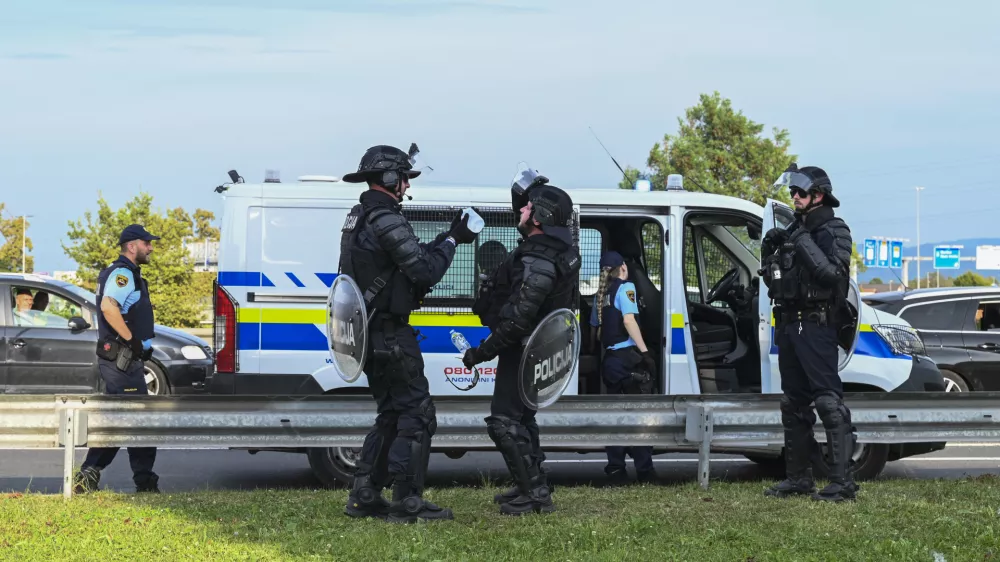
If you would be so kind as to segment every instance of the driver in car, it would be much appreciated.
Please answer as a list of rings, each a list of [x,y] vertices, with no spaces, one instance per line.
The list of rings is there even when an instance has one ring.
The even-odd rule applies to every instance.
[[[593,327],[601,326],[600,335],[601,344],[605,351],[602,366],[602,378],[609,394],[651,394],[656,373],[656,364],[643,339],[637,319],[639,311],[635,284],[628,282],[628,268],[621,254],[610,250],[601,257],[599,286],[592,311],[590,322]],[[625,484],[628,480],[625,463],[626,452],[634,461],[638,483],[656,480],[652,457],[652,447],[632,447],[610,446],[606,448],[608,459],[605,471],[613,485]]]

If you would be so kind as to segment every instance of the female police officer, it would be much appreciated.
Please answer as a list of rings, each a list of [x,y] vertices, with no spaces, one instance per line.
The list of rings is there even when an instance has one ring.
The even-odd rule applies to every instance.
[[[590,321],[592,326],[602,326],[600,337],[602,347],[606,349],[602,365],[602,378],[609,394],[651,394],[656,365],[643,340],[637,320],[638,310],[635,285],[628,281],[628,268],[619,252],[609,251],[602,256],[600,263],[601,270],[599,285]],[[608,464],[604,469],[614,485],[627,482],[625,463],[626,452],[633,458],[639,483],[655,479],[651,447],[631,447],[607,446]]]

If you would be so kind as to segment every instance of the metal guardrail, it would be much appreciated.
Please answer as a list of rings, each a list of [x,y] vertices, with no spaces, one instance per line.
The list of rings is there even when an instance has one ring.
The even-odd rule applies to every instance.
[[[72,494],[75,447],[181,446],[190,448],[359,447],[375,419],[375,405],[368,396],[261,397],[257,396],[182,396],[178,397],[70,396],[0,396],[0,449],[64,447],[64,497]],[[597,449],[610,445],[693,448],[699,450],[699,482],[707,489],[712,448],[781,445],[783,441],[778,395],[629,396],[570,396],[537,413],[543,447]],[[1000,442],[1000,393],[919,393],[858,393],[845,396],[860,443],[961,442]],[[438,428],[433,440],[434,449],[494,449],[486,432],[484,419],[489,413],[489,398],[436,397]],[[816,439],[825,442],[823,426],[817,421]]]

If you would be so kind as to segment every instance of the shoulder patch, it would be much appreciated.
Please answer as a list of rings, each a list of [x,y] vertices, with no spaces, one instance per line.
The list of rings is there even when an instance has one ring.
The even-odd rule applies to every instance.
[[[635,291],[631,290],[626,290],[625,293],[630,302],[634,304],[636,303]]]
[[[346,217],[345,222],[342,228],[342,232],[350,232],[354,230],[357,226],[360,216],[360,209],[356,206]]]
[[[121,274],[117,274],[115,278],[115,282],[118,287],[124,288],[128,283],[128,279],[125,275]]]

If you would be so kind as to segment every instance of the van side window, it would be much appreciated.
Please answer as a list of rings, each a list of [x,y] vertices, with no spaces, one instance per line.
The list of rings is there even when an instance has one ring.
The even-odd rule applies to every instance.
[[[641,235],[643,246],[643,253],[644,263],[648,277],[657,290],[663,291],[663,285],[662,281],[663,269],[664,239],[662,226],[657,222],[651,221],[643,224],[641,231]]]
[[[441,280],[424,299],[424,307],[444,308],[447,313],[454,309],[471,307],[478,293],[481,281],[480,275],[490,275],[516,247],[521,236],[517,229],[517,218],[509,208],[495,207],[476,207],[477,213],[484,219],[485,225],[475,243],[458,246],[453,262]],[[407,205],[403,212],[421,243],[430,243],[440,234],[446,231],[460,209],[444,206],[427,206]],[[582,228],[580,235],[582,262],[580,281],[587,279],[588,266],[597,276],[601,245],[600,232]],[[596,281],[590,294],[596,293]]]
[[[697,245],[695,240],[694,231],[690,226],[685,226],[684,256],[686,292],[689,302],[703,303],[705,294],[731,269],[740,266],[723,251],[719,243],[702,229],[697,232]],[[727,304],[721,300],[711,304],[713,306],[728,308]],[[698,260],[698,249],[700,249],[702,259]]]
[[[600,264],[602,249],[602,236],[599,230],[588,228],[580,228],[580,237],[581,268],[579,274],[579,287],[581,296],[591,296],[596,294],[599,288]]]

